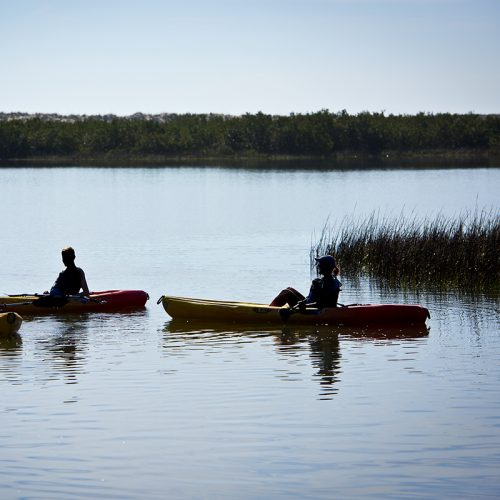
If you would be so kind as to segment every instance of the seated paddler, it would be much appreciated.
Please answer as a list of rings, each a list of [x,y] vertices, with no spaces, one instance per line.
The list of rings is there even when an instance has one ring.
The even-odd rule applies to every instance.
[[[71,295],[79,295],[89,297],[90,293],[86,280],[85,274],[83,270],[75,265],[75,250],[71,247],[65,247],[61,253],[63,262],[66,267],[58,276],[50,291],[50,295],[59,297],[63,297]]]
[[[308,307],[315,307],[319,309],[327,307],[336,307],[341,286],[339,279],[338,281],[339,270],[333,256],[327,255],[315,259],[317,271],[319,277],[312,281],[309,293],[306,298],[299,292],[293,288],[289,287],[281,291],[270,304],[272,306],[282,307],[288,304],[290,308],[297,307],[302,310]]]

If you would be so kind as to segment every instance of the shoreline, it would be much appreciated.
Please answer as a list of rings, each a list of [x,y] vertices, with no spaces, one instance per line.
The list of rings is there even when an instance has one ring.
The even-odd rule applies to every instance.
[[[376,155],[371,155],[353,152],[326,156],[302,155],[265,155],[253,153],[234,155],[207,154],[169,155],[147,155],[141,156],[112,154],[89,156],[37,156],[21,158],[0,159],[0,167],[5,166],[94,166],[118,167],[129,166],[230,166],[239,167],[272,165],[276,167],[281,166],[287,168],[314,163],[320,166],[333,168],[386,166],[413,167],[459,166],[472,168],[477,167],[488,167],[493,168],[500,167],[500,154],[489,151],[462,150],[456,151],[434,150],[406,153],[389,151]]]

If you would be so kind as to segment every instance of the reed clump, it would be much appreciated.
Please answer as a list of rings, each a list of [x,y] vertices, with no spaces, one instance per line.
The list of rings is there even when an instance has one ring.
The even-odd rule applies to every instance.
[[[318,243],[311,248],[311,259],[317,255],[328,254],[334,255],[341,267],[343,275],[353,276],[363,274],[379,278],[391,285],[412,287],[422,285],[439,288],[457,287],[466,290],[481,288],[498,288],[500,284],[500,262],[499,255],[500,233],[500,217],[493,210],[462,214],[456,218],[445,217],[441,214],[432,219],[420,219],[402,214],[396,218],[383,217],[378,213],[373,213],[365,219],[357,220],[347,217],[336,227],[325,226]]]

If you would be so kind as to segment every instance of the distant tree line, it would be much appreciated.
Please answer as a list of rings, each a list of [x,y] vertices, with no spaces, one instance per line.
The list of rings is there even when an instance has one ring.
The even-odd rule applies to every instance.
[[[344,111],[336,113],[324,110],[314,113],[277,116],[262,113],[233,116],[210,114],[194,114],[168,115],[168,119],[156,119],[142,115],[123,117],[112,116],[75,118],[50,115],[48,119],[40,115],[16,118],[3,114],[0,118],[0,160],[42,157],[66,157],[89,158],[95,157],[198,156],[243,156],[247,155],[328,156],[344,154],[378,155],[385,152],[400,153],[422,153],[432,151],[458,152],[462,150],[487,152],[500,151],[500,115],[443,114],[389,115],[365,112],[353,116]]]

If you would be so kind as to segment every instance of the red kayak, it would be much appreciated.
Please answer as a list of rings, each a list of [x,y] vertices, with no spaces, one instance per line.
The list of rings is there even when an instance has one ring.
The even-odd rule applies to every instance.
[[[89,312],[118,312],[127,311],[144,308],[149,296],[145,291],[139,290],[109,290],[105,291],[91,292],[90,299],[78,296],[58,297],[47,294],[27,294],[0,296],[0,312],[7,312],[12,311],[21,314],[31,315],[50,314],[59,314]]]

